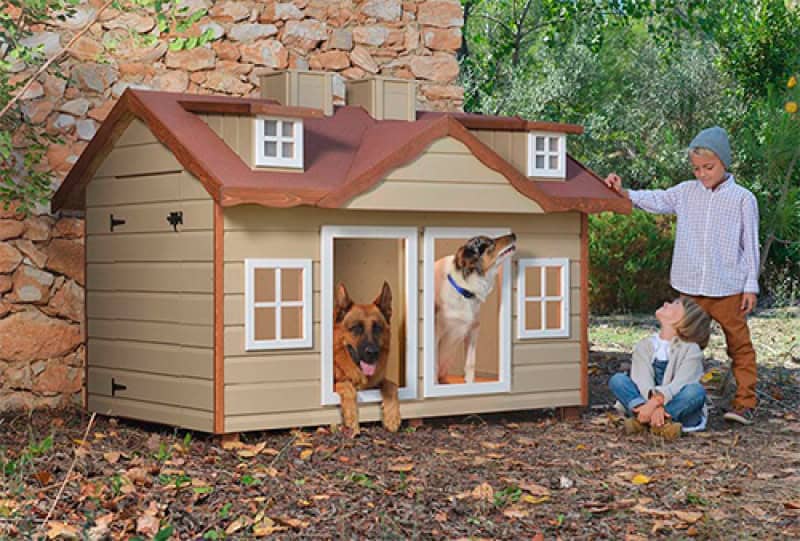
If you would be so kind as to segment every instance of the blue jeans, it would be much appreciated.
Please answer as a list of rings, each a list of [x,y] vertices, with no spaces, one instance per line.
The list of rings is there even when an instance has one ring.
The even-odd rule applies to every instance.
[[[665,411],[676,421],[688,428],[698,426],[702,421],[703,411],[706,395],[704,387],[699,383],[692,383],[684,386],[665,407]],[[632,414],[632,410],[646,402],[635,383],[627,374],[617,373],[609,380],[609,387],[616,397],[625,407],[628,414]]]

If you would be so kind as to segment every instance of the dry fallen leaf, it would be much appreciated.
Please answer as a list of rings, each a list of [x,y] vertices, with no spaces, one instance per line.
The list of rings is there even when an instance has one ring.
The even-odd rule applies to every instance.
[[[550,497],[547,495],[540,496],[538,497],[526,494],[520,498],[523,502],[531,504],[539,504],[550,500]]]
[[[52,540],[57,538],[74,539],[78,539],[78,529],[63,522],[50,522],[48,525],[47,537]]]
[[[678,511],[674,511],[675,517],[686,523],[691,524],[695,523],[702,518],[703,514],[702,512]]]
[[[306,460],[310,459],[313,454],[313,449],[304,449],[300,454],[301,461],[302,460]]]
[[[33,476],[39,481],[39,483],[44,486],[50,484],[52,481],[53,477],[51,473],[47,471],[42,470],[38,472]]]
[[[800,509],[800,500],[795,500],[793,501],[789,501],[784,503],[784,507],[788,509]]]
[[[388,470],[394,472],[410,472],[414,467],[414,463],[398,463],[389,465]]]
[[[137,533],[143,534],[153,538],[159,531],[159,519],[151,514],[145,513],[137,519],[136,528]]]
[[[248,517],[240,516],[228,525],[225,531],[226,535],[231,535],[234,533],[247,526],[249,522]]]
[[[524,481],[518,482],[518,487],[523,490],[526,491],[535,496],[550,495],[550,489],[541,485]]]
[[[103,454],[103,456],[108,463],[112,464],[116,464],[119,460],[121,456],[121,453],[114,451],[110,452],[108,452]]]
[[[494,502],[494,491],[492,487],[487,483],[482,483],[474,488],[471,494],[472,498],[479,500],[485,500],[490,502]]]
[[[512,507],[504,510],[503,515],[509,518],[524,518],[528,516],[530,512],[517,508]]]
[[[648,484],[652,481],[651,480],[650,478],[642,474],[636,474],[631,480],[632,484],[639,485]]]

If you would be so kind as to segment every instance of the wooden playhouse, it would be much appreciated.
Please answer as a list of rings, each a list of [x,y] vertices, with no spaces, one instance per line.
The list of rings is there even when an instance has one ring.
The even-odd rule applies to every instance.
[[[86,406],[92,411],[217,433],[335,423],[341,421],[332,379],[332,296],[334,284],[344,281],[356,303],[372,301],[385,279],[393,290],[393,344],[389,372],[400,387],[401,415],[411,418],[587,404],[587,213],[605,211],[630,212],[630,205],[566,152],[566,135],[582,133],[580,126],[458,113],[416,112],[414,82],[376,78],[347,84],[347,106],[333,106],[331,74],[287,71],[264,76],[261,100],[126,90],[53,198],[53,210],[86,212],[86,321],[87,341]],[[517,235],[517,254],[501,271],[495,291],[483,307],[476,382],[468,385],[457,372],[443,384],[435,378],[432,263],[474,234],[499,234],[510,231]],[[360,393],[362,421],[379,419],[377,390]]]

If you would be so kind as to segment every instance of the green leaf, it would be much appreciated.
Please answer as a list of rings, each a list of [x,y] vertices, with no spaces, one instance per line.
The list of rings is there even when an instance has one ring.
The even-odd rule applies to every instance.
[[[176,38],[170,42],[168,48],[172,51],[179,51],[183,49],[186,43],[186,38]]]
[[[163,528],[154,536],[153,541],[168,541],[171,536],[172,536],[173,532],[173,526],[169,525]]]

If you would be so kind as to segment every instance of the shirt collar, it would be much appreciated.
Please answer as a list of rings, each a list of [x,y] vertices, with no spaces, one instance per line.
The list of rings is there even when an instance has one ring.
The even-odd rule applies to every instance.
[[[729,187],[735,183],[734,175],[730,173],[726,173],[725,179],[718,185],[713,189],[706,188],[706,186],[698,179],[696,179],[701,188],[706,191],[719,192],[729,188]]]

